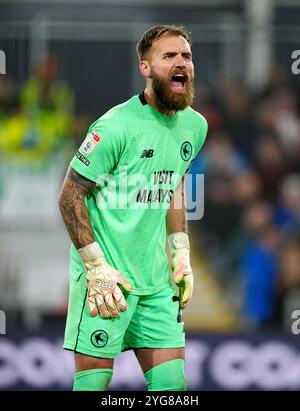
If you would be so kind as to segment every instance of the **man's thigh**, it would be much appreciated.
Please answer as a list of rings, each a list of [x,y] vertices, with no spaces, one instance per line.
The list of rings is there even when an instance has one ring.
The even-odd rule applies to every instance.
[[[75,355],[75,370],[76,374],[78,372],[95,369],[111,369],[113,368],[114,360],[109,358],[99,358],[79,353],[74,353]]]
[[[138,349],[135,349],[135,354],[138,361],[144,373],[153,368],[165,362],[170,361],[177,359],[183,359],[184,361],[185,355],[185,349],[183,348],[142,348]]]
[[[87,300],[87,288],[86,286],[85,273],[78,278],[70,277],[69,305],[65,333],[64,348],[93,357],[108,359],[113,359],[120,353],[124,336],[135,310],[139,297],[128,294],[125,295],[127,303],[127,311],[120,313],[120,317],[113,319],[104,319],[99,315],[92,317],[89,310]]]

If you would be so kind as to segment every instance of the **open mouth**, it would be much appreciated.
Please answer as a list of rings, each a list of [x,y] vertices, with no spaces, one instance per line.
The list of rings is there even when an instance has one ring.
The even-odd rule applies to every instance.
[[[185,90],[186,81],[187,79],[185,75],[183,74],[177,74],[173,76],[172,77],[172,84],[173,88],[179,91],[181,90]]]

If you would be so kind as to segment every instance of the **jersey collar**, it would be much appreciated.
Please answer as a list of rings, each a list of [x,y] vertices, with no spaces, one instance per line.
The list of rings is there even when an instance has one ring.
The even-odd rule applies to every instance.
[[[146,100],[144,94],[144,90],[143,92],[139,94],[139,98],[142,105],[146,105],[148,104]]]

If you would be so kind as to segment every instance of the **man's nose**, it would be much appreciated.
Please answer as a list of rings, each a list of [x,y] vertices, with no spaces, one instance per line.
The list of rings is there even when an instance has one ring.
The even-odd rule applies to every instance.
[[[176,57],[175,64],[176,67],[186,67],[186,62],[182,55],[180,54],[179,53]]]

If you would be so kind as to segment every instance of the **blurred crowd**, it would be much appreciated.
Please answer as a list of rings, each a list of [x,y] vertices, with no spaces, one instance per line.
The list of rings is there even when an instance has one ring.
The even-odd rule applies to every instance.
[[[209,125],[209,133],[203,149],[194,162],[191,171],[205,174],[205,210],[203,219],[193,224],[193,229],[199,239],[199,248],[203,250],[211,269],[241,315],[240,329],[257,330],[269,328],[288,326],[293,310],[300,308],[300,95],[299,91],[278,68],[274,68],[263,90],[253,92],[237,81],[220,78],[214,85],[200,84],[194,106],[206,117]],[[86,133],[89,121],[75,111],[75,95],[65,81],[59,80],[57,60],[50,57],[38,65],[32,76],[19,87],[11,82],[8,75],[0,77],[0,150],[2,163],[13,161],[19,164],[44,165],[53,161],[57,153],[66,150],[65,158],[70,157]]]
[[[31,76],[21,85],[15,84],[8,75],[0,76],[0,151],[3,159],[9,164],[14,162],[20,165],[41,166],[45,167],[52,162],[56,154],[69,147],[73,146],[72,138],[77,136],[78,122],[74,113],[75,97],[73,92],[66,82],[59,78],[58,60],[53,56],[49,56],[38,64]]]
[[[252,92],[239,82],[224,79],[211,86],[200,85],[198,96],[195,106],[207,119],[209,126],[209,134],[203,149],[193,165],[193,170],[205,174],[205,206],[204,217],[197,225],[197,236],[200,242],[200,247],[205,250],[212,270],[240,312],[240,328],[246,330],[264,330],[276,327],[289,327],[292,311],[300,308],[300,93],[295,84],[291,83],[278,66],[274,68],[263,90]]]

